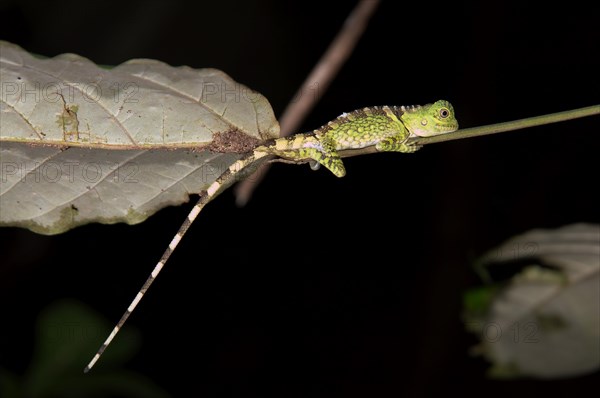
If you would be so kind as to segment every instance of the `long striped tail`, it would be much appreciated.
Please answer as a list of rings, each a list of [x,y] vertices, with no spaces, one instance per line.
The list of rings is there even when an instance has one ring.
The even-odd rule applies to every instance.
[[[231,166],[209,186],[192,209],[149,276],[110,334],[89,363],[84,369],[84,373],[89,372],[121,329],[144,295],[154,281],[189,228],[204,207],[215,197],[235,182],[238,176],[245,169],[259,159],[268,155],[266,152],[251,152],[237,161]]]

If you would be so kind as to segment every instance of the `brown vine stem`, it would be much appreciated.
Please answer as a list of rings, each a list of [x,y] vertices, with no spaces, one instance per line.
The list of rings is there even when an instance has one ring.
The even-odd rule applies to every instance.
[[[288,105],[279,120],[281,128],[282,136],[286,136],[298,130],[299,126],[321,97],[342,66],[349,57],[366,28],[369,20],[379,4],[379,0],[360,0],[346,20],[342,28]],[[249,178],[239,183],[234,190],[237,206],[244,206],[250,199],[254,190],[260,183],[268,171],[269,165],[265,164]]]

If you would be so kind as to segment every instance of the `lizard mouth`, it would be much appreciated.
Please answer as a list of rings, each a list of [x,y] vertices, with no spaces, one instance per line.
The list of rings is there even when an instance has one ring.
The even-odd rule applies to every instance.
[[[435,125],[435,129],[431,130],[420,129],[416,129],[413,131],[415,136],[424,137],[429,137],[441,134],[442,133],[447,133],[455,131],[459,128],[457,123],[452,124],[448,124],[436,123]]]
[[[436,124],[436,129],[440,132],[452,132],[458,130],[458,126],[459,127],[457,123],[453,123],[455,124]]]

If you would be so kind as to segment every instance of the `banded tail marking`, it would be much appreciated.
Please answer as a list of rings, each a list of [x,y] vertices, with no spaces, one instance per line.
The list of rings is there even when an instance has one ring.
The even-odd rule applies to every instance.
[[[209,186],[192,209],[183,223],[149,276],[131,303],[109,335],[92,359],[84,369],[84,373],[89,372],[96,363],[122,327],[143,297],[146,292],[158,275],[181,240],[191,225],[205,206],[207,204],[223,190],[233,183],[237,174],[256,160],[267,155],[267,152],[253,152],[238,160],[231,166]]]

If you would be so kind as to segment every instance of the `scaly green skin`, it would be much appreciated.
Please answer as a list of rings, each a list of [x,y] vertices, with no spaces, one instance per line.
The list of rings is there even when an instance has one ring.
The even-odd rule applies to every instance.
[[[421,146],[406,144],[409,138],[418,136],[425,137],[439,135],[457,130],[458,126],[452,105],[446,101],[441,100],[424,106],[397,107],[397,106],[370,107],[343,114],[333,121],[310,133],[276,139],[272,144],[256,148],[254,152],[265,152],[292,161],[313,161],[326,167],[336,176],[343,177],[346,172],[338,151],[352,149],[357,149],[375,145],[377,150],[383,152],[400,152],[409,153],[417,151]]]

